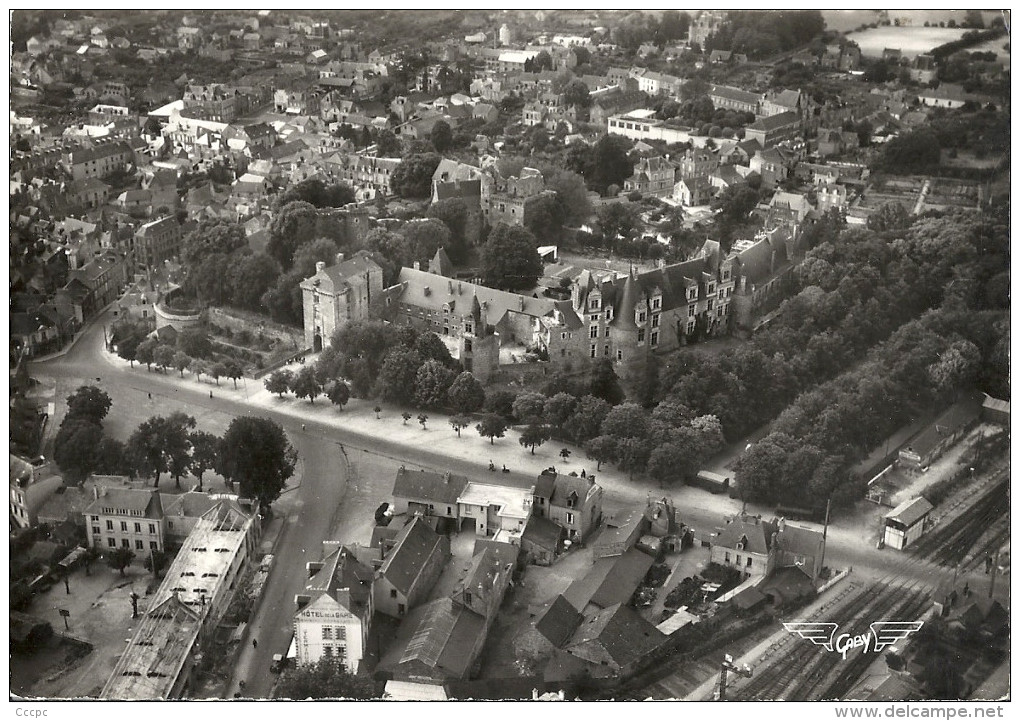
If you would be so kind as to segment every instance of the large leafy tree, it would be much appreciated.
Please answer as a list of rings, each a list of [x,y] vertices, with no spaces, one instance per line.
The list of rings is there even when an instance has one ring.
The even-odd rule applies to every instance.
[[[521,434],[519,440],[520,445],[530,448],[533,455],[536,447],[540,446],[550,439],[551,435],[547,426],[540,423],[530,423]]]
[[[497,437],[503,438],[507,429],[507,424],[503,416],[493,413],[488,413],[483,416],[480,422],[476,425],[476,429],[481,436],[490,438],[490,444],[494,444],[494,438]]]
[[[471,413],[481,409],[485,401],[485,389],[472,373],[465,371],[458,375],[447,391],[447,396],[451,406],[459,413]]]
[[[393,172],[390,183],[391,187],[396,194],[406,198],[425,198],[431,195],[432,177],[441,160],[440,156],[434,153],[412,155],[404,159]]]
[[[203,477],[205,472],[215,468],[220,445],[219,437],[206,431],[196,430],[190,433],[189,438],[191,449],[189,468],[190,473],[196,477],[199,483],[198,491],[203,491]]]
[[[395,402],[405,402],[409,399],[414,398],[418,369],[422,363],[420,355],[413,350],[402,347],[396,347],[389,351],[379,369],[375,386],[377,394],[384,399]]]
[[[263,311],[261,301],[264,293],[272,287],[280,275],[280,267],[275,259],[264,253],[255,253],[245,256],[237,263],[230,274],[232,291],[231,300],[233,304],[246,309],[256,311]]]
[[[276,690],[276,697],[295,700],[318,699],[371,699],[379,696],[372,679],[351,675],[341,659],[333,657],[325,657],[317,662],[287,671],[282,676]]]
[[[605,358],[600,358],[593,364],[589,379],[589,393],[593,396],[600,398],[612,405],[620,404],[626,398],[611,362]]]
[[[55,439],[54,460],[63,473],[66,480],[73,484],[79,484],[96,468],[97,454],[102,437],[102,428],[95,422],[87,418],[76,418],[63,421]]]
[[[448,403],[447,392],[457,377],[454,372],[436,360],[427,360],[418,367],[416,374],[414,398],[419,406],[426,408],[434,408],[443,406]]]
[[[67,397],[67,412],[65,418],[84,419],[100,425],[112,406],[112,400],[106,392],[94,385],[82,385]]]
[[[410,266],[416,261],[420,263],[425,268],[435,255],[438,249],[450,245],[451,235],[449,228],[440,220],[435,218],[424,218],[415,220],[406,224],[400,231],[404,239],[404,247],[401,260],[401,265]]]
[[[377,320],[363,320],[346,323],[335,331],[328,346],[324,349],[316,363],[316,372],[321,381],[343,379],[351,383],[353,395],[364,398],[371,395],[377,371],[389,350],[399,343],[398,331],[393,327]]]
[[[313,366],[304,366],[294,375],[291,384],[291,389],[297,398],[308,398],[310,403],[314,404],[314,400],[322,391],[322,385],[316,377],[315,371]]]
[[[298,247],[313,237],[318,219],[318,211],[313,205],[304,201],[294,201],[280,207],[273,217],[269,230],[269,241],[265,251],[275,259],[283,270],[289,270],[292,264],[294,254]]]
[[[247,242],[244,227],[238,223],[220,220],[200,222],[196,228],[185,235],[182,241],[182,259],[186,266],[193,268],[201,260],[215,254],[230,255],[235,251],[246,246]]]
[[[271,419],[256,417],[238,417],[232,421],[221,441],[217,470],[230,484],[239,483],[241,494],[246,497],[257,499],[264,509],[268,509],[283,491],[286,481],[293,475],[297,460],[297,454],[290,444],[281,426]]]
[[[461,263],[465,261],[472,238],[477,235],[479,221],[477,208],[472,212],[462,198],[447,198],[434,203],[429,207],[427,215],[442,222],[449,229],[449,237],[447,242],[442,246],[453,263]]]
[[[271,393],[277,394],[281,399],[284,393],[288,392],[292,385],[294,378],[293,372],[288,369],[280,369],[273,372],[264,382],[265,388]]]
[[[577,444],[582,444],[599,435],[602,424],[611,409],[610,405],[604,399],[591,395],[586,395],[579,399],[573,412],[564,424],[564,430]]]
[[[349,185],[342,183],[327,185],[320,179],[313,178],[295,184],[279,195],[276,201],[277,207],[281,207],[291,202],[298,201],[306,202],[317,208],[331,208],[342,207],[356,200],[354,191]]]
[[[337,406],[342,410],[343,406],[347,404],[351,397],[350,387],[342,380],[333,380],[324,386],[325,394],[332,404]]]
[[[533,287],[543,272],[543,265],[537,251],[537,241],[531,232],[521,226],[510,226],[500,222],[491,232],[482,249],[482,275],[487,286],[514,291]]]
[[[534,392],[522,392],[516,396],[512,406],[513,414],[517,421],[523,423],[534,423],[539,422],[543,419],[545,403],[547,399],[543,394]]]

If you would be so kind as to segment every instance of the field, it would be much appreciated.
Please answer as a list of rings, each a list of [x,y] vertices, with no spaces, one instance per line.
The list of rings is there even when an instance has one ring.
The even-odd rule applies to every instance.
[[[853,31],[862,25],[880,22],[879,13],[875,10],[821,10],[826,23],[826,29],[846,33]],[[922,27],[925,22],[937,24],[954,20],[958,23],[963,23],[965,16],[965,10],[888,10],[890,22],[898,17],[901,21],[901,25],[908,24],[917,27]],[[985,11],[981,13],[986,26],[1000,13]]]
[[[899,27],[890,26],[875,28],[848,34],[847,39],[855,41],[860,47],[864,57],[880,57],[885,48],[899,48],[905,57],[913,57],[930,51],[936,47],[960,38],[966,30],[958,28],[918,27]]]

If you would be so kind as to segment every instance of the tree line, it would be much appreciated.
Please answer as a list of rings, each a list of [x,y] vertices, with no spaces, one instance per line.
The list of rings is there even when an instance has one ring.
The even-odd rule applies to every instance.
[[[265,510],[278,498],[296,466],[297,456],[280,425],[270,419],[246,416],[234,419],[222,437],[196,428],[196,418],[180,411],[149,418],[136,428],[125,443],[104,434],[102,422],[113,405],[109,395],[93,384],[80,387],[67,398],[67,411],[56,436],[54,458],[69,485],[78,485],[92,474],[153,478],[153,487],[158,489],[161,476],[165,473],[173,477],[178,488],[182,477],[190,474],[198,480],[197,491],[202,492],[204,474],[211,470],[222,475],[231,490],[237,485],[241,496],[257,499]]]

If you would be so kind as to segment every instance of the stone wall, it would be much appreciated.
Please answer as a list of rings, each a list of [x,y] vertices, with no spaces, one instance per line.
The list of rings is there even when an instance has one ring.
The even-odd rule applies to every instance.
[[[303,334],[302,330],[274,322],[264,317],[235,309],[216,307],[210,307],[207,312],[207,318],[208,322],[217,326],[228,329],[235,334],[246,329],[255,338],[261,333],[264,336],[279,341],[282,347],[289,347],[298,352],[305,349]]]

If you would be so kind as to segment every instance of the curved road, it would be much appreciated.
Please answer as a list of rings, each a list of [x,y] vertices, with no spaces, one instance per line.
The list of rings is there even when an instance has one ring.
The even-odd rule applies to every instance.
[[[350,540],[356,523],[363,521],[343,512],[343,498],[349,482],[340,443],[350,451],[361,450],[365,465],[373,465],[369,458],[388,459],[428,468],[449,471],[484,480],[488,457],[480,455],[476,462],[446,456],[441,453],[403,445],[391,439],[319,423],[218,395],[210,384],[211,394],[193,384],[179,384],[174,374],[126,368],[103,355],[103,326],[114,318],[108,312],[89,327],[65,355],[30,363],[30,375],[54,378],[58,383],[58,397],[81,383],[98,382],[113,399],[113,414],[106,422],[108,428],[127,421],[117,417],[119,408],[136,423],[152,415],[183,409],[197,418],[200,427],[222,433],[233,417],[253,413],[276,420],[285,430],[301,459],[300,486],[287,490],[276,506],[286,515],[285,526],[275,550],[276,557],[259,611],[251,622],[251,634],[260,641],[257,650],[248,641],[236,660],[229,694],[236,692],[238,679],[247,678],[246,695],[267,697],[274,679],[268,671],[272,654],[283,651],[290,634],[294,595],[303,588],[306,562],[321,558],[321,543],[335,533],[334,539]],[[893,569],[903,576],[922,577],[933,584],[952,572],[907,556],[854,546],[832,546],[825,556],[830,565],[887,572]],[[701,507],[702,492],[689,489],[671,489],[685,522],[701,530],[723,524],[718,508]],[[645,501],[650,490],[645,484],[605,482],[605,513]],[[386,499],[392,478],[377,477],[383,464],[376,467],[372,482],[378,492],[377,498],[365,498],[366,488],[361,488],[361,506]],[[517,472],[499,476],[501,482],[524,486],[534,483],[534,476]],[[120,428],[124,436],[130,428]]]

